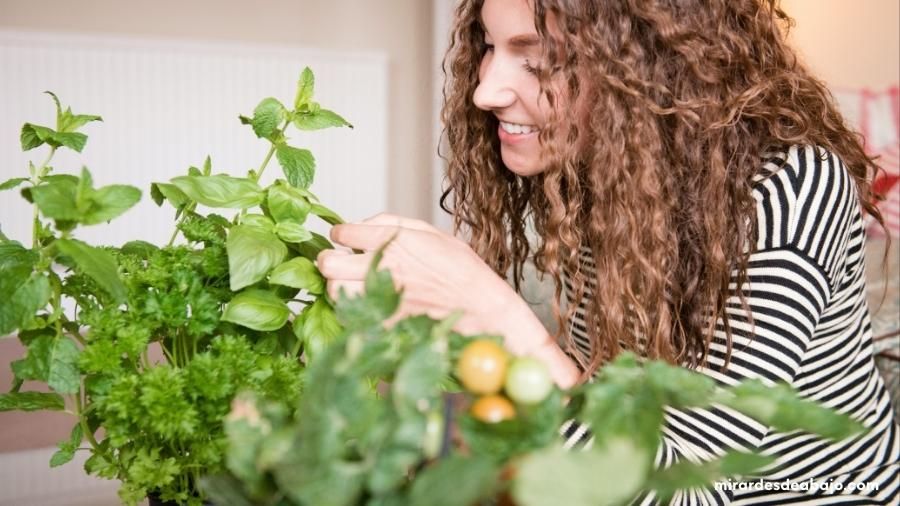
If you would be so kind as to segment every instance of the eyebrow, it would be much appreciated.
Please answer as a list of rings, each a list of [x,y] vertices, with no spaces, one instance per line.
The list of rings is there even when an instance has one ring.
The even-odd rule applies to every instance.
[[[540,37],[535,34],[526,34],[524,35],[518,35],[513,37],[507,42],[510,47],[516,48],[523,49],[539,46],[541,43]]]
[[[507,43],[510,47],[518,49],[527,49],[542,45],[541,44],[541,38],[536,34],[520,34],[522,35],[517,35],[509,39]],[[480,16],[479,16],[477,20],[482,32],[487,36],[488,32]]]

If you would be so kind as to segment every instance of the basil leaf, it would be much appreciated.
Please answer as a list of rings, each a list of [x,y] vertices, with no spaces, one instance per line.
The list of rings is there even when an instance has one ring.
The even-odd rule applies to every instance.
[[[237,178],[220,174],[209,176],[182,176],[174,178],[170,181],[192,200],[209,207],[246,209],[260,204],[265,196],[257,183],[245,178]]]
[[[279,184],[269,188],[267,196],[267,202],[269,213],[276,222],[287,221],[291,221],[301,224],[305,222],[307,216],[311,209],[311,205],[307,197],[295,187]]]
[[[309,231],[302,225],[293,222],[286,221],[280,222],[275,226],[275,232],[281,240],[290,243],[301,243],[312,239],[312,233]]]
[[[241,225],[256,227],[268,232],[275,232],[275,222],[266,216],[261,214],[247,214],[241,218]]]
[[[287,255],[287,248],[276,235],[256,227],[244,225],[233,226],[229,232],[226,244],[229,266],[231,290],[236,291],[264,279],[270,270],[282,262]]]
[[[151,186],[151,196],[158,206],[161,206],[164,200],[168,200],[176,209],[180,208],[190,202],[190,198],[175,185],[168,183],[153,183]]]
[[[311,260],[303,257],[296,257],[281,264],[273,270],[269,277],[269,282],[275,284],[301,289],[305,289],[310,293],[318,295],[324,293],[325,282],[322,276]]]
[[[320,217],[324,221],[332,225],[337,225],[345,222],[342,219],[337,213],[321,204],[313,203],[310,212]]]
[[[293,329],[295,336],[303,342],[305,352],[311,360],[322,353],[327,346],[341,333],[342,328],[336,317],[334,309],[328,303],[324,297],[320,297],[312,304],[306,307],[299,317],[293,323]]]
[[[251,289],[240,293],[231,300],[225,308],[222,320],[240,325],[258,331],[273,331],[282,327],[287,321],[291,313],[286,304],[275,294],[266,290]]]

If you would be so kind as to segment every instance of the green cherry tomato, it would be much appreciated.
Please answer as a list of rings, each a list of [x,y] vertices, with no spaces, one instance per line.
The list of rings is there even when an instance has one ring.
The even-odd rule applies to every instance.
[[[496,342],[482,339],[474,341],[466,345],[461,354],[456,369],[456,375],[465,388],[469,391],[476,394],[491,394],[499,392],[502,387],[506,372],[508,359],[506,351]]]
[[[505,391],[509,398],[518,403],[524,405],[538,404],[548,397],[553,388],[553,382],[546,366],[540,361],[533,357],[519,357],[514,360],[507,371],[505,383]]]

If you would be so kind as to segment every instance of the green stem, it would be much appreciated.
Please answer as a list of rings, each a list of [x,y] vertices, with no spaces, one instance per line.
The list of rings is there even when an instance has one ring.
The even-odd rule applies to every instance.
[[[254,178],[253,177],[254,182],[258,182],[267,166],[273,155],[276,151],[277,147],[275,143],[271,143],[270,149],[269,150]],[[286,120],[280,131],[282,137],[287,128],[290,124],[290,120]]]
[[[52,146],[46,158],[36,170],[36,173],[32,175],[31,184],[36,187],[40,182],[45,169],[54,155],[57,148]],[[33,223],[32,244],[32,248],[36,249],[39,244],[39,239],[38,232],[40,228],[40,222],[38,206],[35,202],[33,205]]]
[[[192,212],[193,212],[196,207],[196,203],[194,202],[187,205],[184,210],[181,216],[177,222],[174,230],[167,244],[167,247],[171,247],[177,237],[179,230],[178,225],[182,223],[187,215]]]

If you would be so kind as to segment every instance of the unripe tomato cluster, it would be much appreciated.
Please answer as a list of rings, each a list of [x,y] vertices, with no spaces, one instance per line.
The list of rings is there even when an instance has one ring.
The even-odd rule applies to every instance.
[[[463,349],[456,367],[456,376],[467,390],[478,397],[471,406],[470,411],[473,417],[486,423],[495,423],[514,418],[516,414],[515,405],[533,405],[542,402],[552,391],[553,383],[548,370],[542,362],[532,357],[520,357],[510,358],[507,352],[495,341],[480,339],[471,342]]]

